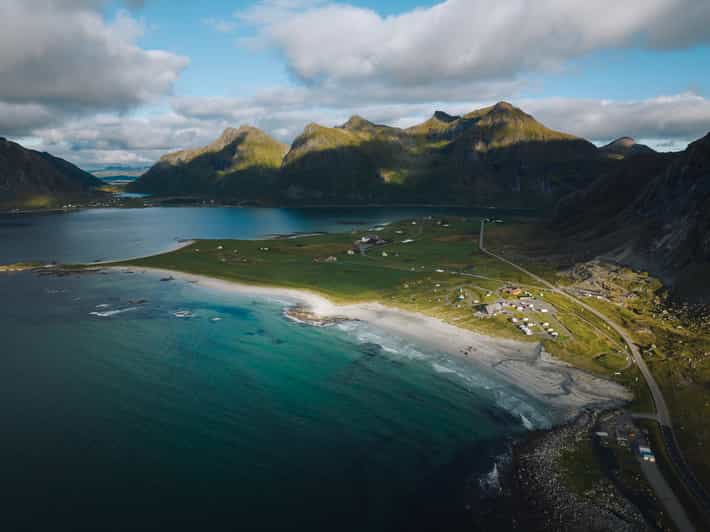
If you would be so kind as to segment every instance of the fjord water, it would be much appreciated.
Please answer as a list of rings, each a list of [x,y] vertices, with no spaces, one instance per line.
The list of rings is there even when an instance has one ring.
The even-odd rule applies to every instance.
[[[466,506],[479,498],[495,461],[528,423],[546,424],[545,413],[521,391],[512,389],[467,360],[426,351],[356,322],[324,329],[295,324],[282,316],[284,302],[218,293],[184,281],[163,282],[151,275],[115,272],[57,277],[21,273],[0,276],[0,333],[4,341],[0,362],[0,400],[3,530],[115,530],[164,528],[194,530],[468,530],[471,516]],[[153,234],[137,253],[123,240],[131,238],[129,230],[109,231],[105,225],[57,228],[67,244],[54,243],[62,261],[92,254],[76,247],[78,242],[113,241],[104,252],[131,255],[154,252],[176,236],[204,236],[205,226],[183,227],[185,213],[170,208],[160,223],[167,235]],[[344,229],[330,214],[318,223],[308,215],[291,225],[279,222],[255,228],[249,214],[244,225],[209,229],[219,236],[249,237],[264,233]],[[62,225],[61,217],[42,217],[43,227]],[[193,313],[189,319],[174,316],[178,309]],[[40,249],[28,241],[27,256]],[[151,211],[138,211],[151,221]]]
[[[373,207],[365,208],[273,208],[227,208],[171,207],[142,209],[94,209],[47,215],[0,215],[0,264],[16,261],[56,261],[66,263],[121,259],[158,253],[175,245],[178,240],[194,238],[256,238],[277,234],[344,231],[377,223],[411,217],[441,214],[456,215],[469,215],[475,212],[469,209]]]

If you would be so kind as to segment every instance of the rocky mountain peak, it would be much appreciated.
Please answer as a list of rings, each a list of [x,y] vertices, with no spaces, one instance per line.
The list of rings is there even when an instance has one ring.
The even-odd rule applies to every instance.
[[[372,126],[372,123],[362,117],[358,115],[354,115],[347,119],[349,120],[340,127],[343,129],[359,129],[365,127]]]
[[[601,151],[613,157],[618,157],[623,158],[632,155],[636,155],[640,153],[653,153],[652,149],[642,144],[638,144],[634,138],[627,136],[623,136],[602,147]]]
[[[493,106],[493,110],[496,111],[505,111],[510,112],[516,110],[516,109],[511,103],[504,101],[500,101]]]
[[[454,122],[461,117],[452,115],[451,115],[443,111],[436,110],[434,114],[433,118],[441,122],[448,123]]]

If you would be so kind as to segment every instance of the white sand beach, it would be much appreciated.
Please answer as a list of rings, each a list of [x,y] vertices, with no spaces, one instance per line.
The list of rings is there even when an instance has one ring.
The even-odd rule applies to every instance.
[[[304,290],[275,287],[255,286],[174,271],[150,268],[129,268],[132,271],[144,272],[197,283],[201,286],[227,293],[272,298],[303,307],[318,317],[357,320],[431,350],[467,358],[492,370],[504,380],[544,403],[564,413],[565,417],[574,417],[582,408],[616,405],[631,399],[630,391],[620,385],[575,368],[554,358],[543,350],[541,344],[490,337],[457,327],[430,316],[389,307],[376,303],[337,305],[320,295]]]

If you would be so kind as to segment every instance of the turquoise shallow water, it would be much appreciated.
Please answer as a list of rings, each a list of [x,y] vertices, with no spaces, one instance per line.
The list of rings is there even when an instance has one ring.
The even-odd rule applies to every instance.
[[[520,391],[509,388],[467,361],[424,350],[355,322],[321,330],[284,319],[282,302],[222,294],[183,281],[163,282],[152,276],[120,273],[45,278],[26,273],[0,276],[0,333],[4,341],[0,362],[0,454],[3,458],[1,530],[156,530],[468,530],[471,517],[466,506],[482,494],[481,483],[511,441],[525,432],[521,415],[533,423],[545,424],[545,413]],[[195,316],[184,320],[172,314],[188,309]]]

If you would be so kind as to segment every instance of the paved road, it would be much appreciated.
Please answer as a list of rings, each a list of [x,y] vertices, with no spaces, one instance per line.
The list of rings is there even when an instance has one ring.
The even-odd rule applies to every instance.
[[[601,312],[530,271],[497,254],[485,249],[484,242],[485,220],[480,225],[479,247],[482,252],[505,263],[526,274],[550,290],[571,300],[600,319],[616,332],[624,341],[647,384],[652,396],[657,413],[652,418],[660,424],[667,453],[673,462],[679,475],[688,491],[705,510],[705,519],[710,525],[710,497],[702,485],[695,476],[682,455],[672,424],[671,415],[659,386],[645,362],[638,348],[626,330],[607,317]],[[674,514],[668,509],[670,515],[677,524],[688,521],[687,515],[682,511],[682,507],[678,505],[674,511],[680,510],[683,514]],[[662,494],[657,493],[660,499],[664,500]]]
[[[673,520],[679,531],[684,532],[693,532],[695,529],[678,499],[675,495],[658,468],[657,464],[645,461],[639,458],[640,467],[644,475],[656,494],[656,496],[661,502]]]
[[[634,419],[640,419],[649,420],[657,422],[659,422],[658,416],[656,414],[644,413],[632,413],[631,416]]]

